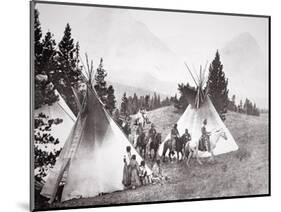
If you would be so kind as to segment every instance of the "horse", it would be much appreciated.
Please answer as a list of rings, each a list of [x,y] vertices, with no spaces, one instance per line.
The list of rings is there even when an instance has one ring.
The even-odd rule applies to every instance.
[[[139,152],[141,156],[145,159],[146,153],[146,147],[148,140],[148,139],[145,134],[146,133],[142,132],[141,135],[140,134],[137,138],[136,145],[136,149],[139,149]]]
[[[214,160],[214,155],[213,150],[215,149],[218,142],[221,137],[225,140],[227,140],[227,138],[226,134],[223,130],[222,128],[220,129],[212,132],[211,131],[209,140],[210,142],[210,147],[209,151],[211,155],[211,160]],[[186,163],[188,167],[189,165],[190,157],[195,156],[197,161],[201,166],[202,162],[199,159],[198,153],[199,149],[198,148],[201,137],[198,142],[194,145],[193,145],[189,142],[187,142],[184,148],[185,154],[186,156],[187,154],[187,161]]]
[[[139,111],[135,116],[135,125],[137,125],[141,124],[142,127],[146,126],[145,125],[145,119],[141,112]]]
[[[129,137],[130,133],[131,135],[131,130],[130,125],[127,121],[123,121],[121,125],[121,127],[126,136]]]
[[[145,127],[145,124],[149,124],[152,122],[150,122],[146,113],[141,111],[140,109],[135,116],[134,125],[139,125],[140,123],[142,127]]]
[[[161,157],[163,158],[163,162],[165,162],[165,157],[168,150],[169,150],[169,154],[168,155],[171,162],[172,160],[172,156],[174,156],[175,152],[173,150],[173,143],[172,139],[168,139],[164,144],[163,148],[162,155]]]
[[[179,155],[181,152],[181,159],[184,159],[185,155],[185,153],[184,148],[187,142],[187,141],[184,135],[180,136],[182,137],[176,137],[175,140],[175,144],[172,143],[174,142],[170,139],[167,140],[164,144],[162,156],[165,160],[165,156],[168,150],[169,150],[169,156],[170,162],[172,159],[172,155],[173,157],[175,153],[177,155],[177,159],[179,162]],[[173,146],[174,144],[174,148]]]
[[[160,145],[161,143],[161,133],[157,133],[152,139],[151,137],[151,141],[149,145],[149,154],[151,158],[151,151],[153,150],[154,155],[152,160],[154,161],[156,158],[157,153]]]

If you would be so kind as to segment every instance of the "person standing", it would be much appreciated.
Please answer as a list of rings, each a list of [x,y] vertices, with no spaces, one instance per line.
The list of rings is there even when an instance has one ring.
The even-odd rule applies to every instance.
[[[161,165],[160,159],[157,159],[157,160],[154,164],[152,168],[152,182],[153,184],[158,183],[162,184],[162,181],[166,179],[169,179],[163,175],[163,173]]]
[[[172,155],[174,155],[176,148],[176,139],[180,138],[179,137],[179,132],[177,128],[177,124],[174,124],[174,126],[171,131],[171,135],[172,151]]]
[[[140,180],[142,185],[145,185],[150,183],[150,176],[149,176],[146,168],[145,161],[141,161],[140,167],[139,168],[140,172],[139,174]]]
[[[131,147],[129,146],[126,147],[126,152],[123,159],[124,163],[123,174],[123,178],[122,182],[125,187],[127,187],[131,185],[131,169],[130,165],[131,157]]]
[[[131,188],[134,189],[139,186],[141,185],[140,178],[139,179],[139,174],[140,170],[139,169],[139,165],[137,161],[136,160],[136,155],[132,155],[130,162],[131,174]]]

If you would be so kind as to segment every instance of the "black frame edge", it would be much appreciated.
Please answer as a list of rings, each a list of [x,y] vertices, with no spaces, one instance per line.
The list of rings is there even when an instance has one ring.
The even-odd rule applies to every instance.
[[[33,178],[34,172],[34,159],[33,161],[34,149],[33,141],[34,125],[33,115],[34,109],[34,94],[33,96],[34,88],[34,61],[34,44],[33,39],[34,41],[34,35],[33,31],[34,27],[34,16],[35,0],[34,2],[33,0],[29,2],[30,6],[29,8],[30,10],[30,33],[29,37],[30,41],[30,65],[29,63],[30,69],[30,84],[29,86],[30,98],[30,146],[29,151],[30,149],[30,170],[29,174],[30,182],[29,190],[30,194],[29,210],[31,211],[35,211],[35,199],[34,176]]]

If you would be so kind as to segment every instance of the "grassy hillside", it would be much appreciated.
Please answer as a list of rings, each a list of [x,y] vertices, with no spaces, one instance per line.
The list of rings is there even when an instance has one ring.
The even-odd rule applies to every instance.
[[[248,195],[261,194],[268,194],[268,114],[263,114],[259,117],[250,116],[229,112],[225,123],[235,139],[239,147],[238,151],[225,154],[216,157],[216,162],[209,162],[203,159],[204,165],[199,165],[192,159],[191,166],[187,167],[183,162],[179,163],[163,164],[164,173],[169,176],[170,180],[166,181],[163,185],[150,185],[131,190],[121,191],[92,198],[79,199],[55,204],[56,207],[62,207],[66,206],[70,207],[93,205],[114,204],[122,203],[135,202],[156,201],[186,199]],[[162,132],[164,139],[171,127],[179,118],[181,114],[176,113],[173,107],[166,107],[149,112],[148,116],[152,122],[156,124],[158,130]]]

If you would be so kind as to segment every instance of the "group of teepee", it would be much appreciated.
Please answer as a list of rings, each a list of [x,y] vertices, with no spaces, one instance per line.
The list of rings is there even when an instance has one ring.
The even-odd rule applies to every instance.
[[[185,111],[178,121],[176,125],[180,135],[184,134],[186,128],[191,134],[192,138],[190,142],[191,146],[198,146],[200,138],[202,134],[201,130],[204,120],[207,120],[208,124],[207,123],[208,128],[211,133],[215,132],[219,130],[224,133],[224,136],[217,138],[216,145],[213,150],[213,154],[217,155],[233,151],[237,151],[238,147],[233,137],[230,132],[226,127],[221,119],[214,106],[209,96],[208,90],[208,86],[209,85],[205,86],[207,81],[205,75],[207,64],[206,65],[204,71],[200,65],[199,75],[196,74],[196,72],[193,74],[189,67],[185,64],[197,88],[189,91],[187,97],[189,104]],[[208,151],[200,151],[197,147],[199,157],[210,157],[211,153]],[[171,137],[170,133],[160,146],[158,151],[160,155],[162,154],[165,142],[167,142]]]
[[[86,87],[86,93],[77,118],[76,119],[60,96],[60,102],[55,104],[52,109],[58,112],[48,115],[62,117],[66,125],[65,128],[70,130],[58,132],[54,129],[54,133],[63,133],[53,136],[58,136],[63,143],[63,148],[58,158],[54,167],[48,173],[45,184],[42,189],[41,195],[49,198],[51,203],[54,201],[58,191],[59,185],[63,179],[65,183],[62,192],[61,201],[82,197],[93,197],[103,193],[109,193],[115,191],[125,189],[122,183],[124,162],[123,161],[127,145],[131,147],[131,153],[136,155],[139,164],[142,159],[115,122],[106,111],[103,104],[98,97],[96,91],[91,87],[91,78]],[[204,79],[200,73],[201,78],[196,82],[197,88],[194,94],[192,92],[190,98],[193,99],[194,104],[189,104],[186,110],[177,123],[178,127],[179,133],[183,135],[185,129],[189,129],[192,134],[192,142],[197,142],[200,138],[203,119],[208,119],[208,126],[215,129],[222,128],[225,132],[227,136],[227,140],[219,140],[214,151],[215,155],[224,153],[236,150],[238,147],[230,133],[221,120],[212,103],[208,96],[207,91],[203,91]],[[169,134],[160,147],[160,153],[164,144],[169,137]],[[43,108],[44,112],[51,111],[50,108]],[[147,166],[147,171],[151,171]],[[200,155],[204,157],[209,155]]]
[[[53,168],[49,170],[45,183],[41,191],[41,195],[49,198],[51,204],[55,199],[60,185],[63,179],[64,183],[61,200],[64,201],[75,198],[96,196],[102,193],[108,193],[124,189],[122,182],[123,177],[124,157],[127,145],[131,147],[131,155],[135,154],[139,164],[142,160],[141,157],[118,126],[105,109],[103,104],[98,97],[96,92],[91,85],[91,75],[87,84],[85,96],[75,123],[73,122],[72,126],[61,126],[60,130],[63,135],[69,135],[63,140],[62,134],[60,138],[64,143],[63,148]],[[64,110],[60,112],[65,115],[64,120],[68,123],[66,114],[70,111],[64,101]],[[57,102],[52,108],[57,111]],[[49,111],[42,107],[41,112],[47,112]],[[55,113],[48,115],[53,116],[61,115]],[[150,167],[146,167],[149,173],[151,173]],[[62,102],[61,97],[59,102]],[[71,131],[66,131],[68,129]]]

